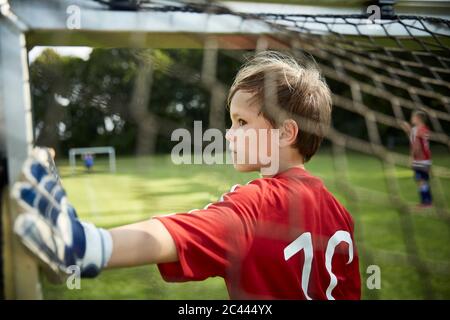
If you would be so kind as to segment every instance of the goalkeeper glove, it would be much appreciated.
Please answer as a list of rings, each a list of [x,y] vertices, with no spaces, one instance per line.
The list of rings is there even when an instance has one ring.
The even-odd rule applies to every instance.
[[[42,149],[35,149],[30,157],[26,160],[22,170],[25,180],[24,182],[16,182],[12,190],[12,195],[27,212],[18,216],[14,224],[14,231],[20,238],[23,244],[47,266],[57,274],[68,273],[68,268],[72,266],[79,266],[82,277],[96,277],[107,264],[112,252],[112,239],[110,233],[89,223],[83,222],[78,219],[75,209],[69,204],[66,193],[60,182],[53,159],[48,159],[49,153],[47,152],[47,159],[43,156]]]

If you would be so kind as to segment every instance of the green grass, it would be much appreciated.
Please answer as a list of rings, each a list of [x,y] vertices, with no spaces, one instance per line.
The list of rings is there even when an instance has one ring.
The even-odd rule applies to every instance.
[[[364,298],[399,299],[420,299],[428,297],[450,300],[450,238],[448,221],[437,218],[433,211],[427,216],[418,215],[402,216],[389,201],[384,171],[380,162],[373,157],[348,152],[346,159],[348,168],[346,175],[352,187],[350,191],[342,187],[338,172],[333,165],[333,158],[325,148],[308,164],[307,169],[324,180],[326,185],[347,207],[356,221],[356,236],[359,249],[362,281]],[[214,201],[233,184],[239,183],[243,184],[259,176],[255,173],[245,174],[235,172],[231,165],[203,165],[177,166],[171,164],[169,156],[155,156],[142,158],[118,158],[116,174],[107,173],[106,161],[98,159],[95,173],[87,174],[80,170],[76,175],[70,175],[66,161],[59,162],[64,183],[71,201],[77,209],[81,218],[103,227],[111,227],[146,219],[154,215],[188,211],[193,208],[201,208],[207,203]],[[228,295],[222,279],[214,278],[201,282],[167,283],[162,280],[155,265],[134,268],[106,271],[94,280],[82,279],[80,290],[69,290],[63,285],[54,285],[43,279],[44,297],[48,299],[227,299]],[[395,177],[399,187],[402,201],[410,205],[417,202],[416,188],[408,168],[396,168]],[[367,277],[366,269],[371,263],[381,267],[381,290],[368,290],[365,285]],[[406,253],[411,244],[416,249],[416,253],[431,271],[429,276],[422,270],[418,270]],[[443,197],[440,203],[449,208],[450,177],[439,179]],[[450,167],[448,153],[435,154],[433,161],[441,166]],[[413,236],[405,239],[402,226],[412,225]]]

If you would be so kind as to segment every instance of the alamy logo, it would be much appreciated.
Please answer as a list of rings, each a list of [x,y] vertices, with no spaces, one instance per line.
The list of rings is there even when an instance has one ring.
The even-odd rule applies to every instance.
[[[66,281],[66,285],[69,290],[80,289],[81,289],[81,271],[79,266],[75,265],[71,265],[66,269],[66,273],[69,275]]]
[[[371,5],[367,7],[366,13],[370,14],[367,21],[368,27],[370,29],[374,28],[376,26],[374,26],[381,18],[381,9],[379,6],[375,5]]]
[[[171,159],[174,164],[223,164],[246,165],[257,165],[263,175],[272,175],[279,171],[279,129],[227,129],[225,136],[220,130],[212,128],[202,131],[202,121],[194,121],[194,126],[193,135],[186,129],[180,128],[173,131],[171,137],[171,141],[180,141],[173,148],[171,152]],[[223,153],[224,147],[224,141],[229,152]],[[204,142],[209,143],[203,148]]]
[[[67,7],[66,12],[68,15],[66,22],[66,27],[71,30],[76,29],[81,29],[81,8],[75,5],[71,5]]]
[[[379,266],[377,265],[370,265],[369,267],[368,265],[366,272],[369,276],[367,279],[366,284],[367,288],[371,290],[376,289],[381,289],[381,270]]]

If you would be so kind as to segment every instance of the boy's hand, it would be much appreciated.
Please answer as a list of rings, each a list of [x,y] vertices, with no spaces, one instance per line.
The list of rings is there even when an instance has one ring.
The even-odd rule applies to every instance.
[[[402,129],[409,134],[409,133],[411,129],[411,128],[410,124],[406,121],[402,121],[401,124],[400,123]]]
[[[26,212],[18,216],[14,225],[14,231],[20,238],[23,244],[48,267],[57,274],[66,273],[69,266],[79,266],[82,276],[89,277],[95,277],[107,263],[112,252],[112,242],[110,234],[105,230],[97,228],[93,225],[79,221],[74,208],[69,204],[66,193],[61,184],[53,160],[43,157],[42,149],[37,151],[33,150],[32,155],[26,160],[22,171],[25,181],[15,183],[12,190],[12,195]],[[47,152],[47,156],[52,156]]]
[[[55,155],[55,151],[53,148],[39,147],[35,147],[32,152],[32,156],[35,158],[40,162],[45,165],[45,166],[55,179],[59,181],[61,179],[60,178],[56,165],[54,161]]]

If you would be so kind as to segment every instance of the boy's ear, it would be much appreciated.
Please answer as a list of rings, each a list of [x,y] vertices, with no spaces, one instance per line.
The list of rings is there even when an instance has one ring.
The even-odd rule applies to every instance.
[[[299,130],[298,125],[295,121],[291,119],[288,119],[284,121],[280,127],[280,147],[284,147],[289,146],[295,144]]]

